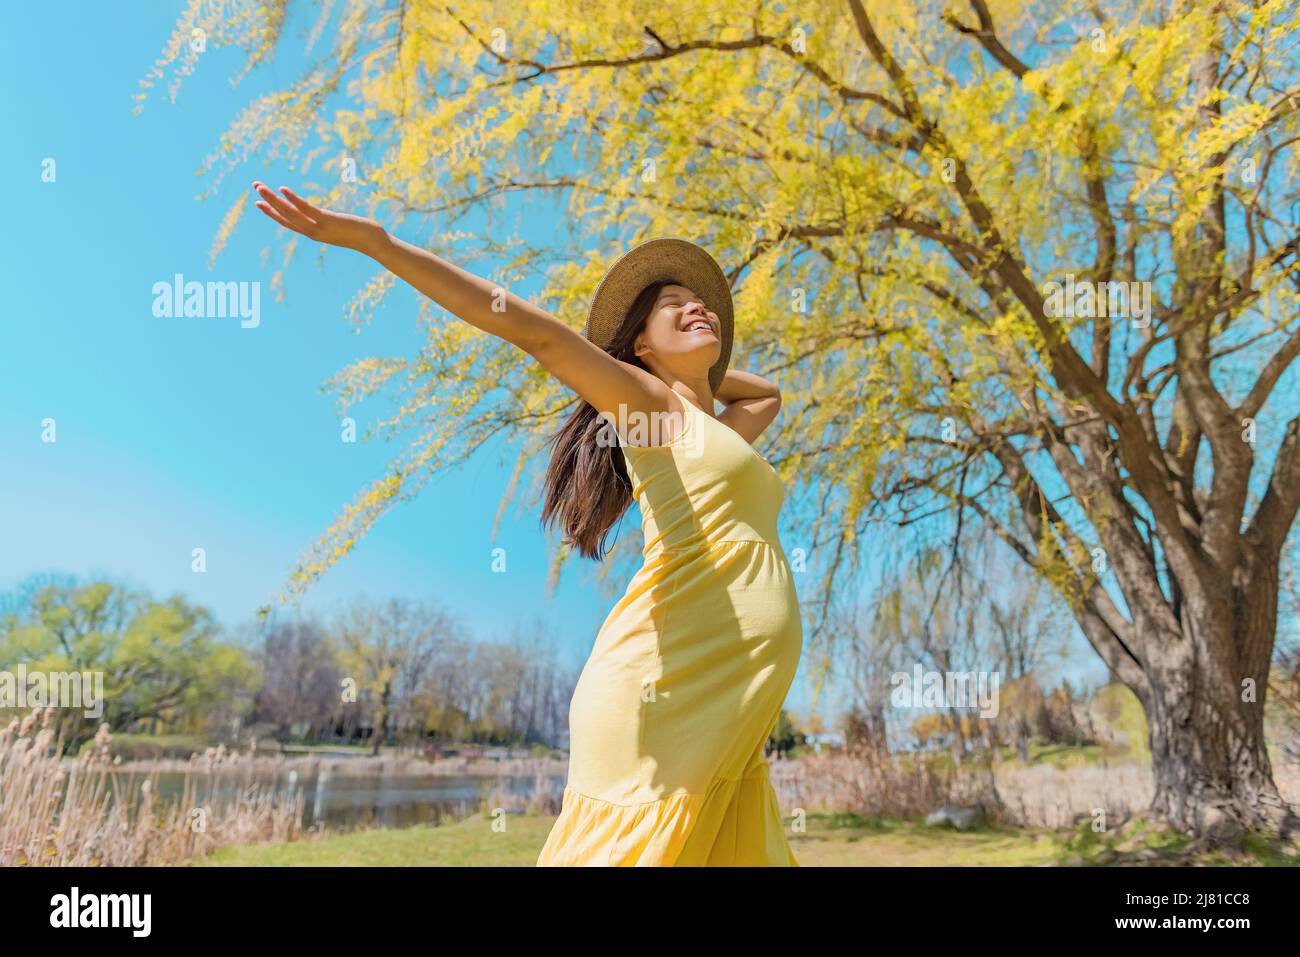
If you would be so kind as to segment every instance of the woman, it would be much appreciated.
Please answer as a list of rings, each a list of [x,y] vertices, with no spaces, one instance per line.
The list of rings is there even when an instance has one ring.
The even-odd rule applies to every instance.
[[[778,475],[750,445],[773,420],[781,403],[776,387],[755,375],[729,370],[733,321],[729,285],[715,261],[702,248],[680,239],[656,239],[634,248],[609,269],[596,291],[583,335],[536,307],[428,252],[392,237],[374,220],[319,209],[285,187],[278,194],[257,182],[258,208],[281,225],[319,241],[360,251],[466,322],[524,349],[583,401],[557,435],[547,474],[543,518],[585,557],[602,558],[607,534],[636,498],[640,507],[645,541],[642,565],[603,624],[576,688],[570,711],[570,768],[561,812],[537,861],[541,865],[794,865],[763,751],[795,673],[803,642],[793,577],[776,533],[783,492]]]

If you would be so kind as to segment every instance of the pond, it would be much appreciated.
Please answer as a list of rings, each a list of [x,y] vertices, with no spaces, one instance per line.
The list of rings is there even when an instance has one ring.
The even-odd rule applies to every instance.
[[[252,784],[274,788],[278,796],[286,797],[301,792],[305,800],[303,827],[307,828],[321,821],[331,832],[366,827],[403,827],[459,819],[478,811],[491,792],[525,803],[538,787],[539,776],[432,775],[428,774],[358,773],[310,775],[291,770],[276,772],[246,772],[216,775],[211,779],[201,778],[200,791],[205,800],[230,801]],[[135,796],[144,780],[154,777],[156,794],[165,802],[176,802],[184,796],[185,771],[142,772],[123,767],[117,781]],[[562,785],[563,779],[541,778],[542,786]]]

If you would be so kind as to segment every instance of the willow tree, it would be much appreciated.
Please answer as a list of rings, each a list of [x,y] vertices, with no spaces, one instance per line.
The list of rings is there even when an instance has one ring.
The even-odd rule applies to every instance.
[[[795,529],[816,570],[815,613],[855,568],[866,533],[890,521],[993,530],[1008,557],[1054,584],[1109,670],[1141,698],[1150,724],[1158,814],[1198,835],[1236,835],[1246,826],[1284,833],[1296,820],[1276,789],[1262,731],[1264,696],[1278,621],[1279,566],[1300,498],[1300,456],[1294,362],[1300,349],[1296,239],[1297,7],[1291,0],[1197,3],[1116,0],[1071,15],[1061,3],[898,4],[713,2],[326,2],[314,13],[286,2],[194,0],[145,85],[179,82],[216,45],[241,47],[251,69],[307,39],[309,62],[290,86],[254,99],[225,132],[207,168],[213,190],[248,158],[292,160],[295,178],[322,204],[375,215],[393,230],[463,264],[494,260],[500,285],[531,294],[576,326],[601,270],[634,239],[675,233],[706,244],[728,268],[738,300],[738,363],[777,376],[787,400],[783,426],[765,451],[779,464],[805,520]],[[430,311],[425,345],[409,358],[360,360],[335,378],[341,406],[386,393],[397,407],[373,432],[403,438],[402,453],[305,554],[289,591],[305,589],[390,507],[498,434],[521,443],[514,492],[536,473],[540,444],[574,401],[523,354]],[[390,287],[382,275],[359,291],[348,312],[360,321]],[[225,244],[246,206],[237,199],[216,241]]]

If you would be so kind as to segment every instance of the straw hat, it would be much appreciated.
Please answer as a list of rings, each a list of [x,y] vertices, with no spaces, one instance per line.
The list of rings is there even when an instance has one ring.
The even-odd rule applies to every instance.
[[[681,238],[660,238],[645,242],[631,249],[611,266],[595,290],[583,335],[603,348],[617,336],[636,297],[650,284],[670,279],[691,289],[720,320],[721,352],[709,375],[710,386],[716,392],[722,381],[731,355],[733,332],[733,304],[729,284],[717,262],[700,246]]]

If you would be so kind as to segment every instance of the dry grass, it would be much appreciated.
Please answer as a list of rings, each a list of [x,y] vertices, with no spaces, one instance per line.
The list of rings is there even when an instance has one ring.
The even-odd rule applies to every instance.
[[[220,746],[184,761],[171,759],[132,763],[130,772],[110,758],[111,735],[103,724],[93,746],[76,758],[60,758],[62,742],[53,741],[54,709],[36,710],[0,731],[0,866],[27,865],[157,866],[192,862],[223,846],[293,843],[314,836],[303,832],[304,791],[267,784],[296,769],[299,777],[377,773],[483,777],[494,781],[484,801],[485,809],[553,816],[561,809],[566,762],[547,757],[506,759],[452,758],[432,762],[399,756],[377,758],[286,757],[230,752]],[[858,750],[770,762],[772,780],[784,811],[847,812],[867,818],[919,819],[944,804],[982,807],[989,822],[1031,828],[1068,829],[1103,807],[1112,826],[1142,815],[1153,796],[1150,767],[1128,761],[1060,767],[1048,762],[1030,764],[965,762],[961,768],[911,755]],[[1274,765],[1275,780],[1287,801],[1300,804],[1300,764],[1279,760]],[[163,801],[158,794],[158,776],[165,772],[182,773],[180,796]],[[528,794],[511,794],[509,778],[532,778]]]
[[[1146,811],[1154,794],[1154,784],[1150,768],[1128,762],[1104,765],[1087,765],[1062,768],[1049,764],[1041,764],[1000,769],[995,779],[1008,821],[1022,826],[1061,829],[1070,827],[1082,819],[1093,819],[1097,809],[1102,809],[1108,822],[1126,821]]]
[[[1034,828],[1062,829],[1093,818],[1096,808],[1104,808],[1107,820],[1113,824],[1146,813],[1154,792],[1151,767],[1129,761],[1059,767],[1049,763],[1022,765],[1017,762],[991,765],[969,760],[960,771],[936,771],[930,762],[903,755],[863,751],[840,751],[788,761],[771,761],[772,781],[783,809],[802,808],[809,811],[850,812],[868,817],[920,818],[944,804],[982,807],[991,823]],[[1274,767],[1274,778],[1285,800],[1300,805],[1300,764],[1278,761]]]
[[[108,758],[111,736],[106,725],[101,725],[93,747],[74,760],[61,758],[63,741],[54,742],[52,726],[55,710],[38,708],[20,722],[15,718],[0,734],[0,866],[153,866],[185,863],[227,844],[293,841],[301,835],[304,799],[300,791],[292,800],[253,782],[253,769],[241,756],[219,747],[184,763],[185,776],[180,800],[161,801],[157,795],[157,772],[136,786]],[[233,797],[217,797],[217,782],[229,784],[232,777],[240,785]]]
[[[488,810],[502,809],[508,812],[556,816],[561,811],[565,778],[539,771],[535,774],[532,787],[526,796],[510,793],[504,781],[494,784],[488,792],[485,802]]]
[[[990,820],[1001,820],[1001,807],[987,775],[970,772],[943,774],[936,772],[930,762],[903,755],[863,748],[770,762],[771,778],[782,808],[829,812],[846,811],[864,816],[912,819],[923,816],[944,804],[983,805]]]

